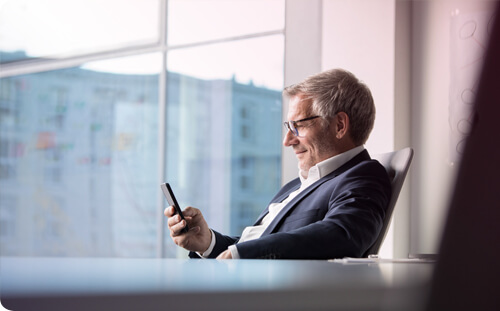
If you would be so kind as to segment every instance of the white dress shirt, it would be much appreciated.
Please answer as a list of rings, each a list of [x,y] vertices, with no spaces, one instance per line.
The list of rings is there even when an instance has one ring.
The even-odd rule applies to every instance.
[[[335,156],[334,156],[319,163],[310,168],[308,172],[299,169],[299,176],[301,183],[300,188],[290,193],[288,197],[281,202],[277,203],[271,203],[268,208],[269,211],[259,224],[245,228],[238,242],[239,243],[259,238],[271,222],[288,203],[302,191],[323,177],[329,174],[350,160],[365,149],[362,145]],[[215,244],[215,235],[212,231],[212,240],[209,248],[204,253],[199,255],[205,258],[211,253]],[[236,244],[228,246],[233,259],[240,259]]]

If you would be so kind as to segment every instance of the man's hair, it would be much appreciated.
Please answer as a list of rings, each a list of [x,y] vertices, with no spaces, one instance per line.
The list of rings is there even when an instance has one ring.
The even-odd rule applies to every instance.
[[[375,108],[373,99],[370,90],[364,83],[360,81],[350,72],[342,69],[333,69],[308,77],[303,81],[285,88],[283,94],[290,97],[300,95],[306,100],[312,100],[311,113],[321,116],[324,120],[325,127],[338,112],[344,112],[349,116],[350,124],[350,135],[353,141],[357,145],[364,144],[368,138],[370,133],[373,128],[375,117]]]

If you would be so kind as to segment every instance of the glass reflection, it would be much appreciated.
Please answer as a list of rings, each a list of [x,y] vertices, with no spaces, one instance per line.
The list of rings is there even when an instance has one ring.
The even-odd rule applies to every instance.
[[[155,200],[157,187],[158,91],[158,75],[124,74],[94,71],[83,68],[66,69],[1,79],[0,124],[0,222],[0,255],[77,256],[155,256],[156,227]]]

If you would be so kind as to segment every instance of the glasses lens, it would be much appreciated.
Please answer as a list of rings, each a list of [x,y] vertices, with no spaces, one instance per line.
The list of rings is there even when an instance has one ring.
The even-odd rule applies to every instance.
[[[291,131],[293,135],[298,136],[298,131],[295,127],[293,123],[295,122],[291,121],[289,122],[284,122],[284,125],[287,130]]]
[[[298,136],[298,131],[296,127],[294,126],[294,122],[292,121],[293,122],[289,122],[291,132],[296,136]]]

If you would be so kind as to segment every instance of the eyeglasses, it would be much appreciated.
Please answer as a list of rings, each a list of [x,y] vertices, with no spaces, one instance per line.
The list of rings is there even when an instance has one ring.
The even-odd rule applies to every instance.
[[[298,136],[299,136],[299,133],[298,128],[301,126],[297,126],[297,123],[314,119],[319,117],[321,116],[313,116],[304,119],[293,121],[285,121],[284,124],[285,128],[292,132],[293,135]]]

